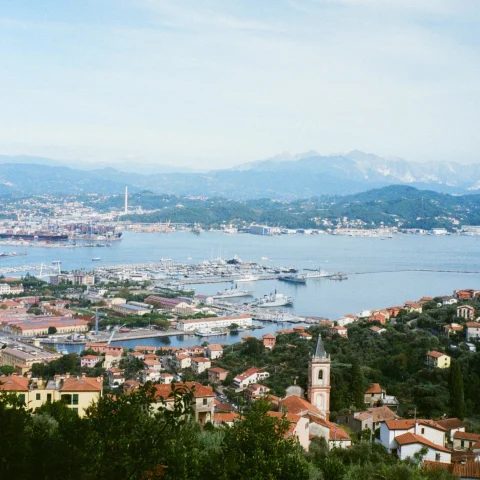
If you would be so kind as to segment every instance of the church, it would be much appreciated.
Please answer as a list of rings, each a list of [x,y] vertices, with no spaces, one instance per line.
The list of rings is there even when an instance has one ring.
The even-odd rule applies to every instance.
[[[295,415],[307,420],[306,426],[309,431],[309,438],[323,437],[327,443],[329,449],[334,448],[346,448],[351,446],[351,440],[346,431],[329,420],[330,412],[330,375],[331,363],[330,356],[326,353],[322,338],[319,336],[313,353],[309,361],[307,399],[304,398],[304,390],[296,384],[287,388],[285,397],[278,400],[279,410],[289,415]]]

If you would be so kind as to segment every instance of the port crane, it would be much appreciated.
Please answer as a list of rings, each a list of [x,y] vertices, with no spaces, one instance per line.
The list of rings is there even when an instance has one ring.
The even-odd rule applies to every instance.
[[[107,345],[110,345],[111,342],[116,332],[117,332],[122,328],[126,326],[126,324],[123,325],[119,326],[117,326],[113,327],[112,332],[107,342]]]

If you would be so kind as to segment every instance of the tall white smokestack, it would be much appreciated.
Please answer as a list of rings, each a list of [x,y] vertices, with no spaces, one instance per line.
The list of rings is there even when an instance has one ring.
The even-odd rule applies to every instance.
[[[125,200],[124,213],[127,214],[128,212],[128,186],[126,186],[125,189]]]

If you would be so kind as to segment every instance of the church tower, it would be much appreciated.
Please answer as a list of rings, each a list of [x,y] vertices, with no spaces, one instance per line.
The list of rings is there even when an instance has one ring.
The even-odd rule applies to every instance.
[[[321,336],[319,335],[314,355],[311,358],[309,362],[308,383],[308,400],[321,411],[327,420],[329,419],[330,407],[330,375],[331,361],[325,350]]]

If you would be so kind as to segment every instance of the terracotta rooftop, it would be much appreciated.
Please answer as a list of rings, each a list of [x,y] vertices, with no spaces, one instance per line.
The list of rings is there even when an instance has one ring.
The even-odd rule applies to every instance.
[[[240,418],[239,414],[235,412],[220,412],[218,413],[214,413],[214,422],[217,423],[228,423]]]
[[[280,404],[283,409],[287,411],[287,413],[298,415],[302,415],[305,413],[310,412],[321,416],[320,410],[312,404],[306,400],[296,395],[292,395],[280,401]]]
[[[382,421],[399,419],[400,417],[394,412],[386,406],[382,406],[380,407],[373,407],[361,412],[356,413],[354,417],[357,420],[363,421],[371,418],[374,423],[380,422]]]
[[[204,386],[197,382],[180,382],[175,384],[168,384],[154,385],[155,391],[155,398],[162,398],[166,400],[169,399],[173,400],[172,395],[173,389],[177,390],[178,389],[192,390],[195,398],[210,397],[215,397],[215,392],[214,394],[212,387]]]
[[[382,389],[379,383],[372,383],[365,393],[368,394],[378,394],[382,393]]]
[[[427,356],[429,356],[435,358],[439,358],[445,355],[446,354],[436,351],[429,351],[428,353],[427,351]]]
[[[459,428],[465,428],[465,424],[460,420],[457,418],[448,418],[450,419],[446,419],[437,421],[437,424],[443,427],[447,430],[449,430]]]
[[[385,422],[389,430],[407,430],[415,426],[415,419],[400,419],[398,420],[389,420]],[[427,426],[441,431],[446,431],[446,429],[437,422],[433,420],[417,419],[418,424],[423,426]]]
[[[219,344],[209,344],[207,348],[211,351],[223,351],[223,349],[221,345]]]
[[[433,449],[447,453],[452,453],[448,449],[443,446],[435,444],[422,436],[413,434],[413,433],[408,432],[406,433],[395,437],[395,439],[399,445],[407,445],[417,443],[427,446]]]
[[[0,390],[5,391],[28,391],[28,387],[29,381],[27,378],[14,375],[10,375],[12,376],[0,377]]]
[[[480,434],[470,433],[468,432],[458,431],[456,431],[453,438],[456,439],[466,440],[479,442],[480,440]]]
[[[102,389],[103,381],[101,377],[92,378],[83,376],[81,377],[73,377],[65,378],[63,385],[60,389],[60,391],[101,391]]]

